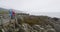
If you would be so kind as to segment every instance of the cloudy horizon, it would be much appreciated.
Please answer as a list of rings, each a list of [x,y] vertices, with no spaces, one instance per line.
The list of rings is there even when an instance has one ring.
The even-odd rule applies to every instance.
[[[14,9],[27,12],[28,13],[38,15],[42,14],[43,15],[53,16],[54,18],[54,16],[59,17],[60,17],[59,13],[57,12],[60,12],[60,0],[0,0],[0,7],[10,9]],[[47,12],[45,13],[43,13],[43,12]],[[41,14],[40,12],[41,12],[42,12]]]

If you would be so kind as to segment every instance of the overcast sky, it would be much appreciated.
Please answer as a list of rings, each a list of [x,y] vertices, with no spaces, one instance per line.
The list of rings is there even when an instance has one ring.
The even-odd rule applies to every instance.
[[[60,0],[0,0],[0,7],[7,8],[10,9],[11,7],[12,9],[20,10],[20,11],[25,11],[31,13],[31,14],[40,14],[40,12],[49,12],[50,13],[53,12],[52,16],[54,14],[55,17],[57,14],[55,15],[54,13],[58,13],[58,16],[59,16],[59,13],[58,12],[60,12]],[[48,14],[49,15],[51,16],[50,14]],[[44,13],[45,14],[45,13]],[[47,13],[46,14],[47,14]]]

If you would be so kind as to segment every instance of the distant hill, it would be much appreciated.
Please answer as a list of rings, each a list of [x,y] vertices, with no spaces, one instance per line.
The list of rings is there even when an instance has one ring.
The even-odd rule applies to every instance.
[[[8,14],[10,9],[0,8],[0,14]],[[16,13],[26,13],[24,12],[19,10],[11,9],[12,10]]]
[[[8,14],[9,12],[9,10],[8,9],[0,8],[0,14]]]

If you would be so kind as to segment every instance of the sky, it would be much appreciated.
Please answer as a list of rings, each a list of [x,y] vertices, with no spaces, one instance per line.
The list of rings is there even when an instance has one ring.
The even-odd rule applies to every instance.
[[[57,16],[60,17],[59,13],[60,13],[60,0],[0,0],[0,7],[2,7],[2,8],[7,8],[7,9],[16,9],[16,10],[24,11],[30,13],[30,14],[35,14],[36,15],[37,14],[37,15],[43,14],[43,15]],[[46,13],[43,13],[43,12],[46,12]],[[41,13],[42,12],[42,13]]]

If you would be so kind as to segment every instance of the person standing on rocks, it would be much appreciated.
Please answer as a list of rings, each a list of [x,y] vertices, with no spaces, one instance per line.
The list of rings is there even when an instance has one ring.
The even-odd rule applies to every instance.
[[[11,19],[14,19],[15,17],[15,12],[12,10],[10,10],[10,15]]]

